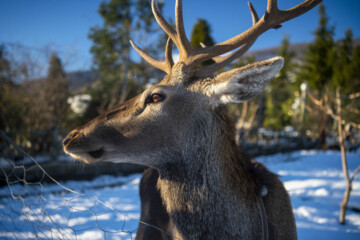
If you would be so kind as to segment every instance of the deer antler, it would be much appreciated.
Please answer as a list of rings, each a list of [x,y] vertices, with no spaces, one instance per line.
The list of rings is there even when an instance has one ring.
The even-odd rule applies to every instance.
[[[249,6],[253,21],[253,26],[248,29],[244,32],[236,36],[221,43],[211,46],[203,48],[196,48],[191,45],[185,33],[183,21],[182,8],[182,0],[176,0],[176,11],[175,15],[176,21],[176,30],[169,24],[161,14],[156,0],[152,0],[152,8],[154,16],[160,26],[167,34],[169,38],[166,49],[166,62],[161,62],[155,59],[131,42],[135,50],[147,61],[152,65],[170,74],[173,63],[171,57],[171,39],[179,49],[180,57],[179,61],[184,63],[190,68],[194,68],[204,61],[211,59],[215,59],[216,64],[197,69],[195,73],[198,76],[204,76],[214,72],[222,68],[247,51],[259,36],[266,31],[272,28],[278,28],[280,24],[303,14],[319,4],[323,0],[307,0],[287,10],[279,10],[277,0],[268,0],[267,9],[265,13],[259,21],[256,11],[249,2]],[[238,48],[238,50],[226,57],[216,57]]]
[[[211,59],[217,63],[213,64],[201,68],[197,70],[196,75],[199,76],[206,76],[216,71],[217,71],[231,63],[234,60],[238,58],[244,54],[254,43],[257,40],[255,39],[243,45],[237,50],[231,54],[227,56],[224,57],[216,56]],[[253,24],[254,26],[259,20],[259,18],[257,13],[254,8],[250,2],[248,2],[249,9],[252,16]],[[207,46],[202,43],[200,43],[200,44],[202,48],[206,48]]]
[[[266,13],[262,17],[259,21],[250,28],[244,32],[234,37],[223,42],[210,47],[201,49],[197,49],[196,54],[196,58],[192,61],[196,62],[202,62],[209,59],[220,55],[233,50],[245,44],[254,40],[263,33],[271,28],[278,27],[282,23],[296,17],[301,15],[314,7],[323,0],[306,0],[292,8],[283,11],[278,9],[277,0],[268,0],[267,9]]]
[[[171,70],[174,64],[172,56],[172,41],[170,37],[169,37],[166,45],[165,56],[165,62],[162,62],[155,59],[140,48],[130,40],[130,42],[133,48],[140,54],[142,58],[156,68],[157,68],[169,74],[171,73]]]

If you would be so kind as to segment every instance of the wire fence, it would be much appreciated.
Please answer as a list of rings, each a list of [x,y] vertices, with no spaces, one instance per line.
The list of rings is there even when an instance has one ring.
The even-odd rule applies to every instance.
[[[105,193],[102,191],[103,196],[95,194],[97,190],[90,191],[88,185],[76,190],[70,188],[59,182],[47,173],[36,160],[19,147],[4,133],[0,131],[1,144],[5,145],[7,149],[19,152],[25,156],[24,160],[6,159],[0,158],[0,168],[5,186],[0,187],[0,239],[134,239],[139,222],[140,204],[138,197],[116,196],[117,192],[110,188]],[[126,186],[135,186],[130,193],[138,195],[137,191],[140,175],[123,178],[113,178],[112,186],[121,185],[127,181]],[[38,181],[27,181],[26,174],[32,166],[42,169],[42,178]],[[45,178],[51,179],[51,183],[43,182]],[[123,201],[126,203],[119,203],[119,198]],[[152,226],[143,222],[142,224],[146,226]],[[122,211],[117,208],[128,208]],[[32,165],[27,163],[31,159]]]

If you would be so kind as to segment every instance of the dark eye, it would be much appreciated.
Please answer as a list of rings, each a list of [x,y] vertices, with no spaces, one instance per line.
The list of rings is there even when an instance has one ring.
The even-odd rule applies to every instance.
[[[153,103],[157,103],[163,101],[165,98],[165,96],[161,94],[155,93],[147,97],[145,104],[146,102],[146,104]]]

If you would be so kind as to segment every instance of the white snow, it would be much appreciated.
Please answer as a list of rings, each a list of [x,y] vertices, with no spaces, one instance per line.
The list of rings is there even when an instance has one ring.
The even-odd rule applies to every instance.
[[[117,177],[103,176],[91,181],[69,181],[61,184],[74,191],[67,190],[56,184],[37,184],[27,185],[13,184],[8,187],[0,187],[0,239],[128,239],[134,239],[140,215],[140,205],[138,191],[138,185],[141,177],[140,173],[126,177]],[[360,209],[360,175],[355,179],[346,218],[346,224],[341,226],[338,222],[340,205],[346,185],[342,173],[340,153],[335,151],[322,152],[318,151],[299,151],[291,153],[260,157],[256,159],[263,163],[271,170],[278,174],[284,183],[290,195],[296,220],[299,239],[360,239],[360,213],[350,209]],[[347,157],[351,174],[360,163],[360,153],[349,153]],[[98,188],[107,184],[122,183],[126,184],[119,186]],[[10,195],[10,188],[13,196]]]
[[[299,239],[360,239],[360,213],[348,209],[346,219],[346,225],[339,225],[339,208],[343,197],[346,184],[343,176],[340,152],[334,151],[320,152],[322,151],[298,151],[292,153],[258,157],[257,160],[264,163],[268,168],[278,174],[285,185],[291,198],[294,215],[295,215]],[[360,209],[360,175],[353,181],[353,188],[348,207]],[[360,163],[360,157],[359,153],[352,152],[347,154],[349,168],[351,175]]]

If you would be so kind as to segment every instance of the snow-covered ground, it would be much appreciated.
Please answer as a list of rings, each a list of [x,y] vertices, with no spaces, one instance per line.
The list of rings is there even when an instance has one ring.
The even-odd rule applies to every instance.
[[[140,214],[140,205],[138,193],[138,186],[141,175],[137,174],[126,177],[117,177],[103,176],[91,181],[73,181],[57,184],[34,184],[28,185],[12,184],[8,187],[0,187],[0,239],[106,239],[134,239]],[[353,210],[347,210],[347,225],[339,225],[338,220],[340,203],[342,199],[345,187],[341,166],[340,153],[332,151],[325,152],[313,151],[299,151],[291,153],[260,157],[256,159],[262,162],[271,170],[279,174],[290,194],[297,225],[299,239],[360,239],[360,213]],[[360,175],[354,182],[349,205],[350,209],[360,209]],[[360,153],[348,153],[349,170],[351,174],[360,163]],[[103,187],[107,185],[112,187]]]
[[[271,170],[280,175],[281,179],[284,183],[290,195],[294,213],[295,215],[299,239],[337,239],[341,240],[346,239],[360,239],[360,212],[347,210],[346,225],[341,225],[338,223],[339,213],[339,207],[343,197],[346,184],[342,173],[340,152],[330,151],[326,152],[316,151],[298,151],[293,153],[259,157],[257,160],[262,162]],[[351,209],[360,209],[360,175],[354,180],[349,205]],[[360,163],[360,157],[359,153],[347,153],[350,172],[352,173]]]

